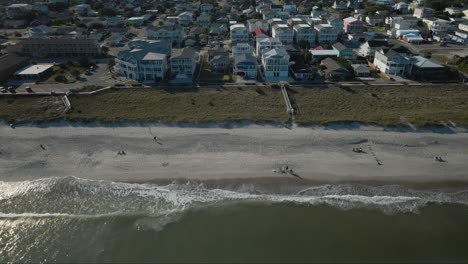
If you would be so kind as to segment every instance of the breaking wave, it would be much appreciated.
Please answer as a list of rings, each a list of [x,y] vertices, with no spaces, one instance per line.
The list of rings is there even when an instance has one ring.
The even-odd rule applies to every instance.
[[[23,217],[96,217],[110,215],[141,215],[147,217],[166,217],[170,215],[178,215],[188,209],[237,202],[293,203],[303,205],[326,205],[345,210],[360,208],[378,209],[387,214],[403,213],[410,212],[416,213],[421,208],[430,203],[447,204],[452,203],[468,205],[468,190],[453,193],[418,191],[395,185],[381,186],[377,187],[358,184],[340,184],[316,186],[285,194],[260,194],[253,192],[253,188],[238,190],[210,189],[201,184],[196,183],[159,185],[151,184],[136,184],[117,182],[89,180],[69,176],[57,178],[49,178],[32,181],[16,182],[0,182],[0,218]]]

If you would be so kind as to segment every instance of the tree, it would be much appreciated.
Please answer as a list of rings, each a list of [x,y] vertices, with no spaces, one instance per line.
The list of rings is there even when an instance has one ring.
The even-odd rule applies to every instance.
[[[109,7],[104,7],[99,13],[101,14],[99,15],[106,16],[110,16],[110,17],[118,15],[117,14],[117,12],[113,9]]]
[[[430,58],[431,58],[432,54],[432,52],[427,50],[426,50],[422,52],[423,57]]]
[[[243,14],[239,16],[238,21],[240,23],[245,23],[247,21],[247,17]]]
[[[86,57],[80,57],[78,60],[78,64],[82,67],[86,68],[89,67],[90,62],[88,58]]]
[[[310,49],[310,43],[306,40],[303,39],[299,40],[298,44],[301,49],[306,50]]]
[[[100,29],[104,27],[102,23],[96,22],[95,23],[91,23],[89,27],[90,30],[96,29]]]
[[[105,5],[100,1],[95,1],[91,2],[94,4],[91,5],[93,9],[97,10],[101,10],[105,8]]]
[[[103,54],[107,55],[109,51],[109,47],[105,46],[104,47],[103,45],[101,49]]]
[[[262,19],[262,14],[258,12],[255,12],[251,15],[252,19]]]
[[[67,82],[67,78],[63,75],[57,75],[54,79],[55,81],[60,82]]]
[[[77,79],[80,77],[81,73],[79,70],[74,69],[71,73],[74,78]]]
[[[194,20],[198,17],[200,16],[200,10],[196,9],[192,11],[192,15]]]
[[[68,7],[65,3],[59,2],[55,3],[52,3],[48,5],[48,9],[52,11],[59,12],[64,10],[68,8]]]
[[[114,59],[110,59],[107,61],[107,65],[110,73],[111,71],[111,73],[113,72],[113,68],[115,65],[115,61]]]
[[[365,9],[365,15],[369,16],[370,15],[374,15],[377,11],[381,11],[388,10],[388,6],[384,5],[380,5],[372,4],[374,5],[370,4],[372,5],[367,5]]]

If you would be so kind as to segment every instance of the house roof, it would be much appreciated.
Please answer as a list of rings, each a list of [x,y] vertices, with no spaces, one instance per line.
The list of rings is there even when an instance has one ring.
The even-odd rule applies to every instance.
[[[285,49],[283,48],[275,48],[271,49],[264,49],[262,52],[262,54],[264,58],[275,57],[282,57],[289,56]]]
[[[290,29],[290,26],[286,24],[276,24],[272,27],[276,30],[281,29]]]
[[[346,21],[344,22],[352,23],[358,21],[359,21],[359,20],[353,17],[348,17],[342,20]]]
[[[333,43],[332,47],[339,51],[344,51],[342,50],[348,49],[346,46],[339,42],[338,42],[334,44]]]
[[[324,28],[331,28],[334,26],[327,24],[320,24],[313,26],[318,30],[320,30]]]
[[[389,46],[387,40],[371,40],[367,41],[368,46],[373,48],[382,47],[387,47]]]
[[[337,56],[337,52],[335,50],[331,49],[330,50],[326,49],[321,49],[323,50],[310,50],[312,56]]]
[[[418,61],[414,64],[414,65],[420,68],[443,68],[445,67],[427,58],[420,56],[419,56],[412,57]]]
[[[326,68],[325,72],[328,73],[334,71],[340,71],[349,73],[349,71],[343,66],[336,61],[331,58],[327,58],[323,60],[322,60],[321,64],[325,66],[326,66]]]
[[[23,39],[21,43],[24,44],[42,44],[46,45],[55,44],[97,44],[97,41],[93,39]]]
[[[166,56],[165,54],[152,52],[148,52],[142,59],[143,60],[163,60]]]
[[[209,49],[208,52],[209,56],[215,56],[217,55],[226,53],[227,52],[223,49],[225,48],[220,47],[216,47],[216,48]]]
[[[39,64],[37,65],[30,65],[23,68],[14,73],[16,74],[14,75],[30,75],[39,74],[53,67],[55,65],[51,64]]]
[[[221,61],[225,62],[229,60],[229,56],[226,52],[225,54],[219,54],[213,57],[210,61],[210,62]]]
[[[398,53],[399,54],[411,54],[411,53],[406,47],[399,45],[394,46],[389,48],[387,47],[382,49],[385,55],[389,55],[390,56]]]
[[[175,25],[171,26],[157,26],[159,27],[150,26],[146,29],[149,31],[149,30],[154,31],[173,31],[181,29],[181,28]]]
[[[245,54],[241,54],[234,56],[234,60],[235,64],[237,64],[241,62],[247,61],[253,64],[258,65],[257,59],[253,55],[243,53]]]
[[[352,64],[351,66],[355,72],[361,72],[365,71],[366,72],[370,72],[369,66],[365,64]]]
[[[178,49],[173,49],[171,55],[171,59],[177,58],[181,57],[180,58],[186,57],[184,58],[191,58],[191,59],[195,58],[197,52],[198,51],[193,48],[188,47],[184,48]]]
[[[267,32],[265,30],[258,28],[254,30],[254,32],[256,36],[260,34],[265,34],[263,35],[269,36]]]

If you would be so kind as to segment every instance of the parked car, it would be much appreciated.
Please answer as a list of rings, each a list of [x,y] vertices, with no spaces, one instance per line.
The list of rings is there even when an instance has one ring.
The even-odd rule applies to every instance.
[[[52,95],[56,95],[57,93],[56,94],[55,90],[53,90],[49,93]]]
[[[33,92],[30,86],[26,86],[25,90],[29,93]]]
[[[12,93],[16,92],[15,91],[15,88],[11,86],[9,86],[7,90]]]
[[[6,93],[7,91],[4,87],[0,87],[1,94],[2,93]]]

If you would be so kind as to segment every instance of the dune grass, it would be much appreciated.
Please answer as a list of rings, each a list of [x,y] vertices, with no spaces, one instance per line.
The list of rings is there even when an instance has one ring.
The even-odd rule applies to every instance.
[[[367,123],[375,123],[381,125],[397,125],[410,123],[415,126],[436,125],[452,122],[459,125],[468,125],[468,88],[463,85],[447,85],[445,86],[389,86],[381,87],[373,86],[339,87],[320,89],[295,88],[291,90],[290,95],[297,107],[296,122],[301,124],[312,123],[347,122],[355,121]]]
[[[40,122],[52,121],[60,117],[63,112],[65,107],[61,98],[53,96],[41,97],[22,97],[6,96],[0,98],[0,118],[9,122],[21,122],[23,121]]]
[[[109,90],[93,95],[70,96],[69,99],[72,105],[72,110],[67,113],[64,118],[74,120],[97,120],[103,122],[126,121],[148,121],[179,122],[188,121],[192,122],[238,120],[269,121],[286,121],[288,117],[279,91],[266,88],[260,88],[263,93],[259,93],[256,89],[250,88],[240,90],[236,88],[225,89],[203,88],[203,89],[183,91],[178,90],[172,92],[156,89],[114,90]]]
[[[43,97],[2,97],[0,101],[0,118],[9,121],[19,122],[23,121],[42,122],[57,120],[114,122],[125,121],[196,122],[239,120],[286,122],[288,117],[280,90],[267,87],[250,87],[241,89],[235,88],[218,89],[212,88],[204,88],[195,90],[179,88],[172,91],[157,89],[110,89],[94,95],[74,95],[68,96],[73,108],[63,116],[63,103],[60,97],[47,96]],[[297,111],[295,119],[298,124],[312,123],[353,122],[373,123],[386,126],[410,124],[417,126],[447,124],[468,125],[468,88],[463,85],[446,85],[442,86],[365,86],[322,88],[290,88],[289,94]]]

